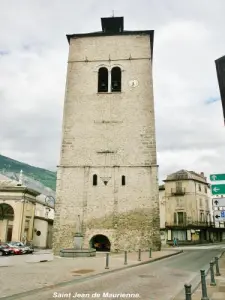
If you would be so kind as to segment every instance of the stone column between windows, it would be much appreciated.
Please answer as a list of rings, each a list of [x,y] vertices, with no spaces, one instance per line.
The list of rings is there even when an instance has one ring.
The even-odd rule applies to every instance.
[[[108,92],[112,92],[111,87],[112,86],[111,81],[111,68],[108,72]]]

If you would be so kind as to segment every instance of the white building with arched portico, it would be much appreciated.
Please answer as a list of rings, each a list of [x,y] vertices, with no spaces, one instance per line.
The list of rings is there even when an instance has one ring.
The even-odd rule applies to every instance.
[[[52,228],[54,216],[54,201],[49,201],[48,197],[54,199],[53,197],[40,194],[40,192],[23,185],[21,181],[12,180],[7,177],[0,174],[0,241],[4,243],[5,242],[15,241],[30,242],[36,247],[45,248],[51,248],[52,238]]]
[[[21,184],[16,181],[8,179],[7,177],[1,176],[0,181],[0,238],[2,242],[13,241],[28,241],[32,240],[33,232],[33,225],[35,212],[35,208],[36,198],[40,193],[21,185]]]

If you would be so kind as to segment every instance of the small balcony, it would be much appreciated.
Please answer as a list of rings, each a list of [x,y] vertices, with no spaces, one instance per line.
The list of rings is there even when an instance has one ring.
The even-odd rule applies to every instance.
[[[182,222],[176,222],[178,223],[172,222],[166,222],[165,224],[167,228],[185,228],[204,228],[213,227],[214,223],[213,222],[209,222],[205,221],[204,222],[198,221],[186,221]]]
[[[175,196],[178,196],[185,195],[185,188],[171,188],[171,194]]]

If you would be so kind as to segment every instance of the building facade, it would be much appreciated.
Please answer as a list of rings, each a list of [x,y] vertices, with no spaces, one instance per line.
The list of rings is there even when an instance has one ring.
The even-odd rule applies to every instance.
[[[161,212],[163,223],[165,220],[165,224],[160,225],[165,228],[165,233],[167,236],[167,242],[172,244],[173,237],[177,238],[181,242],[190,242],[196,243],[206,241],[210,241],[212,238],[212,229],[213,225],[212,220],[212,210],[211,195],[209,186],[203,172],[199,174],[192,171],[181,170],[167,176],[164,187],[165,189],[161,197],[164,197],[165,201],[165,208],[161,207],[162,213]]]
[[[167,238],[166,221],[166,202],[165,189],[165,185],[160,185],[159,188],[159,200],[160,218],[160,231],[161,241],[162,245],[165,245],[167,242]]]
[[[11,241],[23,241],[32,240],[33,232],[33,226],[35,210],[35,199],[39,194],[39,193],[26,187],[18,185],[18,182],[6,179],[4,180],[0,180],[0,239],[2,242]]]
[[[43,194],[36,197],[35,213],[34,218],[34,225],[33,232],[34,230],[33,239],[33,245],[38,248],[52,248],[52,232],[54,217],[54,202],[52,201],[47,201],[51,199],[52,198],[47,197]]]
[[[20,241],[27,243],[32,243],[34,247],[47,248],[51,248],[52,240],[52,227],[54,216],[54,203],[45,201],[46,197],[45,195],[40,195],[40,193],[23,185],[19,182],[10,179],[4,176],[0,175],[0,238],[1,242]]]
[[[113,251],[124,249],[134,250],[140,248],[145,249],[149,247],[160,249],[160,234],[158,194],[158,168],[156,158],[155,125],[152,75],[153,31],[123,31],[123,18],[102,18],[102,32],[68,35],[69,47],[69,55],[64,110],[61,155],[57,173],[56,212],[54,223],[54,252],[59,253],[60,249],[73,246],[73,241],[75,233],[80,230],[83,235],[83,247],[93,247],[96,243]]]

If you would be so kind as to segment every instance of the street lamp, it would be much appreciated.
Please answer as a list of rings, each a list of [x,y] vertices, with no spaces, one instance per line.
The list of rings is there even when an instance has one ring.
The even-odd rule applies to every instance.
[[[49,206],[54,206],[52,207],[54,210],[55,204],[55,198],[53,196],[49,195],[45,197],[45,202],[48,207],[46,209],[46,217],[48,217],[48,215],[51,209],[50,210]]]

